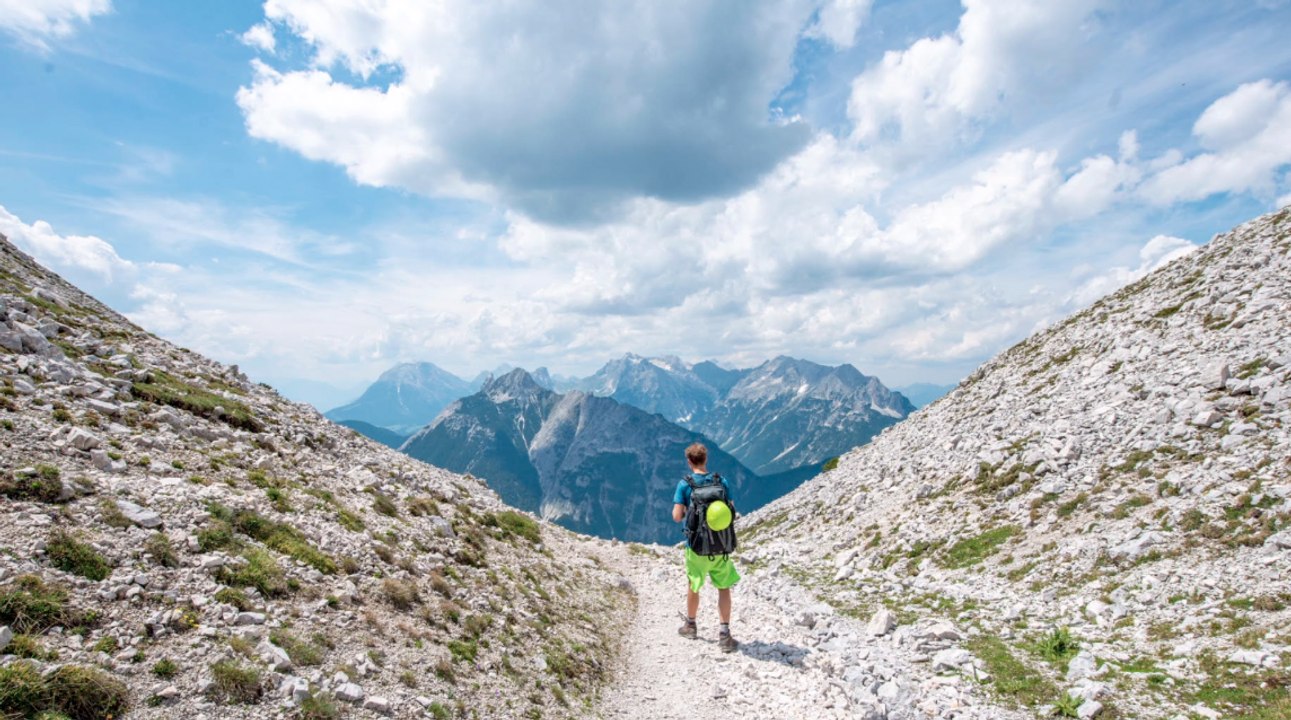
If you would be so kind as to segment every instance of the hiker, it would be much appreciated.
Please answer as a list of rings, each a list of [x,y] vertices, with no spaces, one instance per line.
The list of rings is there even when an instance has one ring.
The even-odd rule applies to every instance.
[[[731,589],[741,578],[728,554],[735,549],[734,529],[730,527],[734,513],[728,484],[724,479],[707,471],[707,448],[702,443],[694,443],[686,449],[685,453],[691,472],[678,483],[674,494],[673,521],[683,522],[688,543],[684,551],[688,588],[686,622],[678,631],[684,638],[697,639],[696,617],[700,601],[699,592],[708,577],[718,590],[718,604],[720,620],[719,647],[723,652],[733,652],[739,645],[730,634]]]

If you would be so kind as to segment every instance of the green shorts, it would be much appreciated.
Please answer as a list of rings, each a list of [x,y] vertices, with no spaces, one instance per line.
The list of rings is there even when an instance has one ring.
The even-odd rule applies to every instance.
[[[691,592],[699,592],[705,584],[705,579],[711,577],[713,586],[719,589],[727,589],[733,586],[740,580],[740,576],[729,556],[715,556],[711,558],[696,554],[688,547],[684,549],[686,573]]]

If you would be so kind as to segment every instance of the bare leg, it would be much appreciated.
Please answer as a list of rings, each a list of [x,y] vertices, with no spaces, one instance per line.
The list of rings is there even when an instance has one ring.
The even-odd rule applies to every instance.
[[[687,617],[692,619],[696,617],[700,602],[700,596],[698,592],[690,590],[688,585],[687,608]]]
[[[722,624],[729,624],[731,615],[731,590],[728,588],[718,590],[718,604],[720,620]]]

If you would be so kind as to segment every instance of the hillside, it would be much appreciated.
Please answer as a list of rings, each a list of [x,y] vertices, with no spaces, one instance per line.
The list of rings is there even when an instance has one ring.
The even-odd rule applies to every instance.
[[[744,558],[761,583],[789,581],[838,615],[869,620],[880,641],[896,626],[891,643],[862,642],[839,658],[846,666],[881,648],[910,645],[924,629],[942,622],[949,640],[923,651],[943,676],[991,691],[997,702],[1045,715],[1053,702],[1081,717],[1291,718],[1291,712],[1291,424],[1291,208],[1249,222],[997,357],[972,374],[954,392],[842,458],[839,466],[748,518]],[[889,699],[919,697],[926,669],[892,685]]]
[[[595,697],[618,650],[615,642],[635,601],[628,583],[602,563],[600,545],[507,508],[481,481],[427,466],[327,421],[309,406],[291,403],[237,371],[161,341],[50,273],[0,238],[0,648],[0,715],[32,716],[44,708],[75,718],[261,717],[583,717],[582,704]]]

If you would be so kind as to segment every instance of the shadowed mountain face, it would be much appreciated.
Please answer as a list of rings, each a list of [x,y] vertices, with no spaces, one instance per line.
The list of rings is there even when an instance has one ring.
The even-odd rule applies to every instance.
[[[334,421],[357,420],[406,435],[423,427],[437,416],[452,401],[472,392],[471,384],[429,362],[399,364],[384,373],[355,401],[327,412],[326,416]]]
[[[700,435],[671,424],[659,416],[613,400],[576,391],[561,395],[542,388],[522,369],[488,382],[480,392],[455,402],[430,425],[409,439],[401,450],[412,456],[438,466],[483,477],[507,502],[581,532],[626,540],[672,543],[681,539],[680,529],[670,518],[672,491],[687,470],[683,449],[693,442],[703,442],[710,448],[710,468],[726,477],[742,510],[760,505],[790,488],[762,488],[756,475]]]

